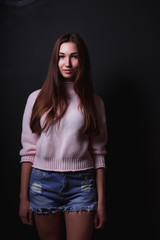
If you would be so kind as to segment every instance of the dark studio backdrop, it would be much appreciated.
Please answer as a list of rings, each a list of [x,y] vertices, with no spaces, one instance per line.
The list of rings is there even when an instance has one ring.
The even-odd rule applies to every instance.
[[[1,143],[2,147],[1,162],[1,174],[2,178],[1,185],[1,207],[3,227],[5,234],[5,239],[10,239],[9,235],[17,239],[38,239],[35,230],[22,224],[18,216],[19,200],[20,170],[19,157],[22,115],[28,95],[33,91],[41,87],[45,79],[52,49],[55,41],[61,34],[69,32],[76,32],[82,36],[88,48],[91,61],[95,92],[101,96],[105,102],[109,139],[107,148],[108,152],[106,159],[108,169],[106,173],[106,189],[108,221],[104,229],[94,233],[94,239],[106,239],[110,240],[121,239],[143,239],[148,238],[154,240],[159,239],[160,213],[160,146],[160,96],[159,37],[159,6],[153,1],[97,1],[72,1],[36,0],[24,5],[18,0],[9,1],[7,6],[7,1],[1,1],[0,53],[1,57],[0,69],[1,79]]]

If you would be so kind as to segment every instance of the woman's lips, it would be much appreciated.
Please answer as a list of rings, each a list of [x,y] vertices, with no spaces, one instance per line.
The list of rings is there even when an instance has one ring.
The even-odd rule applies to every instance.
[[[67,70],[63,70],[63,72],[67,73],[71,73],[72,71],[73,70],[69,70],[65,69]]]

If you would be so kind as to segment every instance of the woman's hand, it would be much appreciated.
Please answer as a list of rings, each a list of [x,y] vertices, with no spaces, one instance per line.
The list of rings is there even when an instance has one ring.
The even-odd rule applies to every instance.
[[[105,205],[100,205],[99,207],[98,205],[97,212],[95,214],[94,221],[95,227],[96,229],[100,229],[103,228],[106,222],[107,218],[106,213],[106,209]]]
[[[30,203],[28,199],[22,199],[24,200],[20,200],[19,215],[24,225],[25,224],[32,226],[33,224],[33,217],[32,213],[30,209]]]

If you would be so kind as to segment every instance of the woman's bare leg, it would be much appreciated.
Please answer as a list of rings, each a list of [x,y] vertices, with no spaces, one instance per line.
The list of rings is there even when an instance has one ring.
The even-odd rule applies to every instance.
[[[37,230],[38,233],[41,240],[60,240],[61,238],[61,214],[59,213],[55,213],[57,214],[51,214],[41,215],[35,214],[35,222]]]
[[[91,240],[92,236],[93,227],[94,221],[94,213],[89,213],[85,211],[81,211],[83,212],[65,212],[66,229],[67,235],[67,240]]]

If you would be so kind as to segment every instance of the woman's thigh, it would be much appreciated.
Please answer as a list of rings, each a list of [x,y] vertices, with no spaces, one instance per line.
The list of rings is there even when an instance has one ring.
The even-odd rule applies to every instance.
[[[34,215],[36,227],[38,233],[41,240],[60,240],[61,238],[61,213],[60,212],[53,214],[49,214],[43,215],[37,214],[35,213]]]
[[[67,239],[68,240],[90,240],[92,236],[93,227],[94,223],[94,212],[80,211],[78,212],[65,212],[66,229]]]

